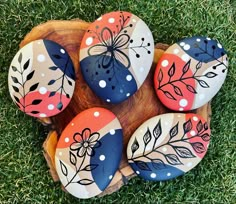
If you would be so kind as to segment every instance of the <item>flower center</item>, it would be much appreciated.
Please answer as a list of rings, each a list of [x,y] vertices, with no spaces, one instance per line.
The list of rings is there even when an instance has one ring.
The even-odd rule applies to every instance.
[[[83,147],[86,148],[90,145],[89,144],[86,140],[83,144]]]
[[[107,52],[113,52],[113,46],[107,46]]]

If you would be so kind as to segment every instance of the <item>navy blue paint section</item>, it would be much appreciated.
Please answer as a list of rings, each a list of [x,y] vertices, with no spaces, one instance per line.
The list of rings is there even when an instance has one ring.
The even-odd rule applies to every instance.
[[[126,94],[128,93],[132,96],[137,90],[137,85],[135,80],[130,71],[121,63],[117,60],[113,60],[116,62],[105,69],[101,66],[103,58],[107,59],[104,61],[109,61],[110,56],[101,55],[99,56],[95,55],[93,56],[89,56],[84,59],[80,62],[80,67],[84,78],[90,87],[99,97],[105,101],[109,98],[111,103],[120,103],[128,98]],[[103,79],[106,83],[106,87],[102,89],[99,85],[99,81]],[[132,75],[132,80],[130,81],[126,80],[126,75]]]
[[[184,174],[184,172],[179,169],[172,166],[166,164],[165,166],[166,168],[156,170],[152,165],[151,162],[147,162],[146,164],[148,165],[151,170],[152,171],[141,170],[141,169],[137,167],[135,163],[129,163],[132,168],[135,171],[133,172],[139,171],[140,173],[141,174],[136,174],[146,180],[155,181],[164,181],[172,179]],[[154,177],[153,179],[150,175],[153,173],[157,174],[156,175],[155,179]],[[168,173],[172,174],[169,176],[167,176]]]
[[[51,59],[57,67],[69,77],[74,80],[75,80],[75,73],[73,64],[71,59],[67,52],[63,47],[56,43],[52,41],[48,40],[43,40],[46,49]],[[65,52],[64,54],[60,52],[60,48],[61,49],[65,50]]]
[[[101,191],[102,191],[108,186],[111,181],[109,178],[110,175],[114,176],[115,173],[119,166],[121,159],[122,155],[123,139],[123,134],[121,129],[117,129],[116,128],[114,136],[109,133],[102,137],[100,141],[102,145],[98,148],[95,149],[95,154],[90,160],[90,164],[98,164],[98,167],[91,171],[92,175],[92,176],[95,182]],[[105,157],[105,159],[106,160],[102,161],[98,158],[102,155],[106,156]]]
[[[186,38],[182,40],[177,43],[183,50],[185,52],[193,58],[199,61],[207,63],[211,61],[213,61],[221,57],[226,54],[226,50],[225,52],[224,48],[219,48],[217,45],[218,42],[215,40],[207,40],[206,37],[197,36],[193,36],[195,37]],[[181,42],[185,42],[183,43],[190,45],[190,49],[188,50],[184,50],[183,46],[180,45]],[[197,39],[200,39],[200,42],[197,41]]]

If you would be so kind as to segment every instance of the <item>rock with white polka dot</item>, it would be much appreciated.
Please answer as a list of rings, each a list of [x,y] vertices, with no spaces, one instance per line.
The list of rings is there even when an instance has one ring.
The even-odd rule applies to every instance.
[[[161,102],[170,109],[178,111],[186,111],[196,109],[202,106],[208,102],[217,94],[224,82],[226,77],[228,65],[228,61],[226,52],[222,46],[218,41],[203,37],[196,36],[181,40],[180,42],[174,44],[167,49],[159,61],[157,65],[154,78],[155,90]]]
[[[102,193],[109,184],[114,176],[119,166],[122,154],[123,138],[122,128],[116,116],[108,110],[103,108],[91,108],[79,113],[67,126],[62,133],[56,148],[55,158],[56,170],[61,181],[66,190],[75,197],[82,198],[90,198]]]
[[[152,118],[143,123],[134,133],[130,139],[127,148],[127,157],[130,165],[136,174],[146,180],[163,181],[175,178],[187,172],[196,166],[204,157],[207,151],[210,139],[210,130],[208,124],[201,116],[194,114],[172,113],[159,115]]]
[[[75,81],[75,74],[73,64],[68,54],[64,48],[55,42],[48,40],[37,40],[32,42],[31,42],[20,49],[12,60],[9,70],[8,79],[9,90],[11,97],[20,110],[31,116],[38,117],[49,117],[57,114],[64,110],[71,100],[74,91]]]
[[[151,31],[148,27],[139,17],[127,12],[112,12],[102,16],[89,26],[89,27],[83,38],[80,49],[80,66],[84,79],[95,94],[108,103],[120,103],[133,95],[140,87],[142,85],[148,74],[152,64],[154,53],[154,42]]]

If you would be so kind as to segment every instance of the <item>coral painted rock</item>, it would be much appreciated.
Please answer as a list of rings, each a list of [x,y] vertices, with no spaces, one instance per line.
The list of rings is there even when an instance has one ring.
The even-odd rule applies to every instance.
[[[205,155],[208,148],[210,137],[210,130],[205,120],[196,114],[170,113],[161,115],[152,118],[143,123],[133,134],[128,144],[127,153],[128,162],[136,174],[146,180],[161,181],[172,179],[185,173],[197,165]]]
[[[48,40],[37,40],[28,44],[19,50],[12,61],[9,69],[8,82],[10,94],[14,102],[18,107],[21,110],[27,114],[36,117],[49,117],[60,113],[69,103],[73,94],[75,83],[75,76],[73,64],[68,54],[64,48],[55,42]]]
[[[111,181],[117,169],[118,169],[122,154],[123,136],[121,126],[116,116],[108,110],[101,108],[91,108],[79,113],[67,126],[60,137],[56,150],[55,159],[57,173],[63,185],[68,192],[74,196],[80,198],[89,198],[97,195],[104,191]]]
[[[140,88],[148,74],[151,67],[154,54],[154,42],[151,31],[145,23],[138,17],[128,12],[112,12],[102,16],[95,21],[88,29],[82,40],[80,51],[80,67],[84,78],[90,87],[99,97],[105,101],[113,103],[118,103],[123,101],[134,94],[139,88]]]
[[[168,48],[159,61],[155,71],[154,82],[156,92],[161,102],[167,107],[173,110],[184,111],[195,109],[202,106],[211,100],[217,93],[219,91],[225,80],[227,72],[228,62],[226,52],[220,43],[209,38],[195,36],[197,37],[193,37],[184,39]]]

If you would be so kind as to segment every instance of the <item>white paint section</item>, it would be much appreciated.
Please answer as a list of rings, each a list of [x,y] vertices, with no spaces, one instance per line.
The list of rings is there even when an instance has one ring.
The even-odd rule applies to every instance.
[[[109,23],[113,24],[115,21],[115,19],[113,18],[109,18],[108,21]]]
[[[106,157],[104,156],[106,155],[100,155],[99,159],[100,161],[104,161]]]
[[[99,81],[99,85],[101,88],[105,88],[106,86],[106,81],[105,80],[101,80]]]
[[[88,37],[85,42],[87,46],[88,44],[88,46],[91,45],[93,42],[93,38],[92,37]]]
[[[67,143],[70,141],[68,137],[66,137],[65,140],[66,144]]]
[[[39,93],[42,95],[46,94],[47,93],[47,89],[44,87],[40,87],[39,89]]]
[[[169,65],[169,61],[167,60],[163,60],[161,63],[162,67],[167,67]]]
[[[43,118],[47,116],[46,114],[42,113],[41,114],[40,112],[39,117]]]
[[[152,178],[156,178],[156,174],[155,173],[151,173],[150,176]]]
[[[40,53],[37,57],[37,60],[40,62],[44,62],[46,58],[45,55],[41,54]]]
[[[97,111],[95,113],[94,111],[94,116],[97,117],[101,114]]]

